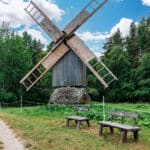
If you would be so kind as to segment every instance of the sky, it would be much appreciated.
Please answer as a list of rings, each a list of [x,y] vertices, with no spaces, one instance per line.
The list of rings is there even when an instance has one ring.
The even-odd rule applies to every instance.
[[[123,37],[126,37],[129,33],[130,23],[134,22],[138,25],[142,17],[148,17],[150,14],[150,0],[110,0],[99,10],[76,31],[76,33],[88,46],[98,57],[104,52],[103,47],[103,43],[105,43],[106,39],[112,35],[119,28]],[[21,36],[24,31],[26,31],[38,40],[40,39],[42,43],[46,45],[52,41],[35,22],[31,18],[24,10],[27,6],[29,4],[29,0],[0,0],[0,24],[5,21],[5,22],[9,22],[10,26],[14,29],[15,32]],[[68,23],[87,5],[90,0],[33,0],[59,28],[63,30]],[[98,0],[96,1],[102,2],[102,0]]]

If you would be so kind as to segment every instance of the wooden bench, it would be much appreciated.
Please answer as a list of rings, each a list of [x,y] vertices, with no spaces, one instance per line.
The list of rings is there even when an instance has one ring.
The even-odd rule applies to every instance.
[[[102,135],[103,129],[104,127],[108,127],[110,128],[110,132],[113,134],[114,131],[113,128],[118,128],[122,133],[122,143],[126,142],[127,138],[127,133],[128,131],[133,132],[134,140],[137,141],[138,141],[138,132],[140,129],[140,128],[135,126],[136,122],[136,119],[139,118],[139,114],[132,113],[120,112],[111,112],[109,113],[111,117],[111,121],[103,121],[99,122],[100,127],[99,128],[99,135]],[[124,124],[124,120],[125,118],[129,118],[133,119],[133,124],[131,125]],[[113,120],[114,117],[118,117],[121,118],[121,123],[115,122]]]
[[[89,111],[89,109],[84,107],[76,107],[75,110],[77,111],[77,115],[69,116],[66,117],[66,122],[67,120],[66,125],[67,126],[69,126],[69,122],[73,120],[73,122],[74,120],[76,124],[76,128],[79,129],[81,128],[81,122],[85,121],[87,124],[89,128],[90,124],[89,119],[88,117],[83,117],[79,116],[79,112],[81,111],[85,112]]]

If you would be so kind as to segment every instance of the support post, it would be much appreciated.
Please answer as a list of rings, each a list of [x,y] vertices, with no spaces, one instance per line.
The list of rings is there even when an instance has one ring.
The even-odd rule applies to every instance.
[[[2,108],[1,102],[0,103],[0,112]]]
[[[21,95],[20,104],[20,110],[22,113],[22,97]]]
[[[103,95],[103,121],[105,121],[106,120],[105,115],[105,97]]]

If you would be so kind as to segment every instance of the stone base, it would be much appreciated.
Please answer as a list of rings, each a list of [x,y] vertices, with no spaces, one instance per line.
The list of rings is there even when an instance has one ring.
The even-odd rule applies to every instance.
[[[59,88],[55,89],[53,93],[50,98],[49,103],[50,104],[63,104],[67,105],[76,104],[86,104],[91,102],[91,99],[86,90],[86,88],[82,88],[68,87],[61,87],[63,88]]]

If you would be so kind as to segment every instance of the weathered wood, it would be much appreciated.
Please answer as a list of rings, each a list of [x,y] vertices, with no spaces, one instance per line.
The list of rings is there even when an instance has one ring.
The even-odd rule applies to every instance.
[[[74,120],[76,124],[76,128],[79,129],[81,128],[81,122],[84,122],[82,121],[86,122],[88,127],[90,127],[90,123],[89,120],[91,120],[87,117],[83,117],[79,116],[74,115],[76,116],[68,116],[66,117],[67,123],[66,122],[67,126],[69,125],[69,121],[73,120],[73,122]],[[85,107],[75,107],[75,110],[80,111],[87,112],[89,109]]]
[[[56,42],[63,37],[64,33],[63,35],[63,32],[60,31],[48,18],[44,18],[42,22],[40,24],[41,27],[48,35],[54,42]]]
[[[85,117],[75,116],[67,116],[66,119],[67,120],[66,125],[69,126],[69,122],[73,120],[73,122],[74,120],[76,124],[76,128],[79,129],[81,128],[81,122],[84,122],[82,121],[86,122],[88,127],[90,126],[89,118]]]
[[[125,143],[127,139],[127,130],[123,130],[122,133],[122,143]]]
[[[62,43],[63,44],[58,44],[57,47],[56,47],[51,51],[36,65],[20,80],[20,83],[22,83],[26,81],[32,74],[33,73],[42,65],[45,69],[46,70],[42,72],[41,75],[38,76],[35,80],[27,89],[28,90],[40,80],[43,76],[44,75],[45,75],[50,68],[53,67],[54,64],[61,59],[62,56],[69,51],[69,48]]]
[[[132,119],[136,118],[135,119],[139,118],[139,114],[132,113],[122,112],[109,112],[111,116],[121,117],[126,118],[134,118]]]
[[[89,16],[89,13],[85,10],[81,11],[68,25],[64,28],[64,32],[68,34],[72,33],[83,24],[85,19]]]
[[[64,33],[65,32],[69,35],[71,35],[76,30],[87,20],[99,9],[105,4],[108,0],[99,1],[91,0],[90,3],[88,3],[84,9],[69,23],[64,29]],[[89,9],[93,4],[94,3],[96,4],[94,8],[93,6],[93,8],[89,10]]]
[[[45,14],[33,1],[31,1],[29,6],[25,9],[26,11],[32,18],[36,23],[40,25],[40,26],[50,37],[54,42],[56,42],[61,38],[63,37],[64,33],[60,30],[59,29]]]
[[[124,118],[132,118],[133,122],[132,124],[134,127],[136,123],[136,119],[140,118],[139,117],[139,114],[134,113],[120,112],[109,112],[113,119],[113,117],[120,117],[122,121],[123,124],[124,122]]]
[[[56,63],[52,69],[53,72],[52,79],[53,77],[52,82],[53,87],[57,88],[58,87],[65,87],[69,86],[74,87],[85,87],[87,86],[86,73],[86,67],[80,59],[74,52],[70,50],[69,52],[65,54],[58,63]]]
[[[110,127],[110,131],[112,135],[114,132],[113,127]]]
[[[90,70],[97,78],[104,86],[106,89],[108,86],[108,85],[103,79],[94,69],[89,63],[89,61],[95,58],[96,57],[84,43],[83,41],[76,36],[73,36],[69,41],[68,39],[67,43],[74,52],[83,62]]]
[[[103,129],[103,124],[100,124],[99,131],[99,136],[102,135]]]
[[[75,107],[74,109],[78,112],[79,111],[88,112],[89,110],[89,108],[83,107]]]
[[[137,131],[133,131],[134,140],[137,141],[138,141],[138,131],[136,130]]]
[[[133,126],[125,124],[115,122],[109,121],[103,121],[99,123],[102,124],[105,126],[107,126],[120,129],[123,130],[133,131],[136,130],[140,130],[140,128],[138,127]]]
[[[85,44],[78,36],[74,35],[72,38],[67,41],[67,43],[74,52],[83,62],[87,64],[88,62],[94,58],[95,58],[95,55],[93,53]]]
[[[102,133],[103,127],[108,127],[110,128],[110,132],[113,133],[113,128],[117,128],[122,131],[122,141],[123,143],[126,142],[127,138],[127,133],[128,131],[133,132],[134,140],[137,141],[138,139],[138,132],[140,129],[140,127],[133,126],[125,124],[123,124],[123,118],[130,118],[134,119],[139,117],[139,115],[137,114],[122,112],[110,112],[111,118],[112,116],[111,121],[103,121],[99,122],[100,127],[99,128],[99,135],[103,134]],[[115,122],[113,120],[114,117],[118,117],[122,118],[122,122],[121,123]]]
[[[59,47],[52,52],[51,55],[48,56],[42,63],[43,66],[47,69],[51,68],[52,67],[66,54],[69,50],[67,46],[65,44],[61,43]]]

